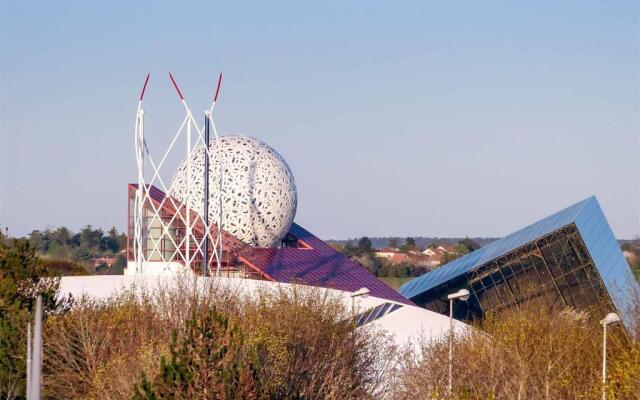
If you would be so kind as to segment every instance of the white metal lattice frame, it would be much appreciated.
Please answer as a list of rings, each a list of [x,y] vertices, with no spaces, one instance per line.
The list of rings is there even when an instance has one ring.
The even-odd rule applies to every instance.
[[[135,131],[135,148],[138,173],[138,185],[134,201],[134,232],[133,251],[136,273],[142,273],[143,262],[148,262],[147,255],[159,255],[166,271],[170,268],[170,263],[178,262],[195,271],[199,266],[193,264],[197,256],[204,258],[203,248],[206,237],[211,244],[211,257],[207,257],[207,271],[211,271],[211,265],[215,262],[217,275],[220,274],[223,247],[221,229],[216,229],[216,238],[211,234],[212,228],[222,226],[223,218],[222,212],[214,213],[207,226],[192,210],[192,202],[188,198],[177,201],[169,194],[173,192],[172,186],[167,187],[160,172],[170,153],[174,150],[179,139],[184,139],[186,143],[186,163],[190,166],[194,151],[204,151],[211,158],[203,136],[204,126],[200,128],[173,77],[169,74],[171,80],[185,109],[186,114],[180,127],[159,162],[155,162],[146,144],[144,133],[144,111],[142,104],[149,76],[147,75],[138,104]],[[215,95],[210,108],[205,115],[213,130],[216,144],[220,141],[213,118],[213,111],[216,104],[222,78],[221,73]],[[176,220],[186,227],[184,236],[177,244],[169,230]],[[152,185],[158,187],[167,194],[156,207],[148,190]],[[162,233],[158,239],[148,234],[150,226],[144,226],[147,220],[159,222]],[[167,201],[176,211],[167,223],[161,217],[161,211]],[[168,257],[161,249],[162,239],[169,239],[174,250]],[[193,235],[195,225],[203,226],[205,233],[200,240]],[[152,177],[148,182],[145,178],[145,160],[150,164]],[[222,185],[222,164],[218,176]],[[191,179],[190,171],[186,178],[188,183]],[[151,215],[145,215],[146,210],[151,210]],[[222,210],[222,206],[213,207],[215,209]],[[184,254],[179,250],[184,246],[185,250]],[[195,142],[191,141],[195,131]]]

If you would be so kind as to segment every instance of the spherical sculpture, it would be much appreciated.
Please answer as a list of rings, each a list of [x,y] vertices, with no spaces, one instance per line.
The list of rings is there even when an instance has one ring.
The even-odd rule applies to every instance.
[[[218,143],[214,138],[210,142],[209,163],[209,220],[215,224],[218,220],[221,195],[223,212],[222,223],[223,229],[249,245],[260,247],[277,247],[293,223],[297,205],[297,194],[294,178],[284,159],[274,150],[266,144],[256,139],[240,135],[221,136]],[[184,203],[188,202],[191,209],[202,216],[204,208],[204,145],[192,151],[190,162],[190,173],[187,175],[187,164],[186,160],[181,163],[174,176],[170,192],[172,196]],[[219,179],[222,170],[222,186]]]

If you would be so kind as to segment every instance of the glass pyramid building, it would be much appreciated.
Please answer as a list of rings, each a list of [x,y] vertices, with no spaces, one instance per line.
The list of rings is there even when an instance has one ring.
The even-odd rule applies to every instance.
[[[590,309],[598,318],[611,311],[619,312],[628,330],[633,323],[632,298],[640,293],[637,282],[603,213],[596,198],[592,196],[582,201],[406,283],[400,288],[400,292],[406,297],[425,308],[445,314],[449,312],[447,295],[465,287],[471,292],[470,300],[455,302],[454,317],[464,321],[471,321],[483,318],[484,314],[518,306],[533,299],[542,299],[558,310],[571,307],[577,310]]]

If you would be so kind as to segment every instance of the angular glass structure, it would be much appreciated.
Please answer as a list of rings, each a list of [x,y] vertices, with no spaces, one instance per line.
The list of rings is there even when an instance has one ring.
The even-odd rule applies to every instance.
[[[464,321],[471,321],[483,318],[484,314],[518,306],[534,299],[547,301],[558,310],[569,307],[579,310],[589,309],[599,317],[614,310],[620,314],[628,329],[632,323],[632,296],[638,293],[638,285],[596,199],[592,196],[550,216],[404,284],[399,290],[402,294],[419,305],[437,312],[448,314],[447,295],[465,287],[471,292],[470,300],[455,302],[454,317]]]

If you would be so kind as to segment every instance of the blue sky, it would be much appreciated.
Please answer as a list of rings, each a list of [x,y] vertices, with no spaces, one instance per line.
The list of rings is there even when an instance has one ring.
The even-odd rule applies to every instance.
[[[133,139],[136,100],[146,72],[153,73],[146,100],[147,133],[152,149],[165,147],[184,116],[166,74],[173,71],[194,111],[207,108],[218,71],[226,73],[216,120],[222,133],[242,133],[264,140],[281,153],[292,168],[299,190],[298,222],[324,238],[345,238],[366,235],[501,236],[595,193],[617,237],[628,238],[640,234],[639,10],[637,1],[603,2],[572,1],[496,2],[262,2],[137,2],[0,2],[0,106],[0,223],[16,235],[51,226],[65,225],[75,230],[84,225],[124,228],[126,221],[126,183],[136,179]]]

